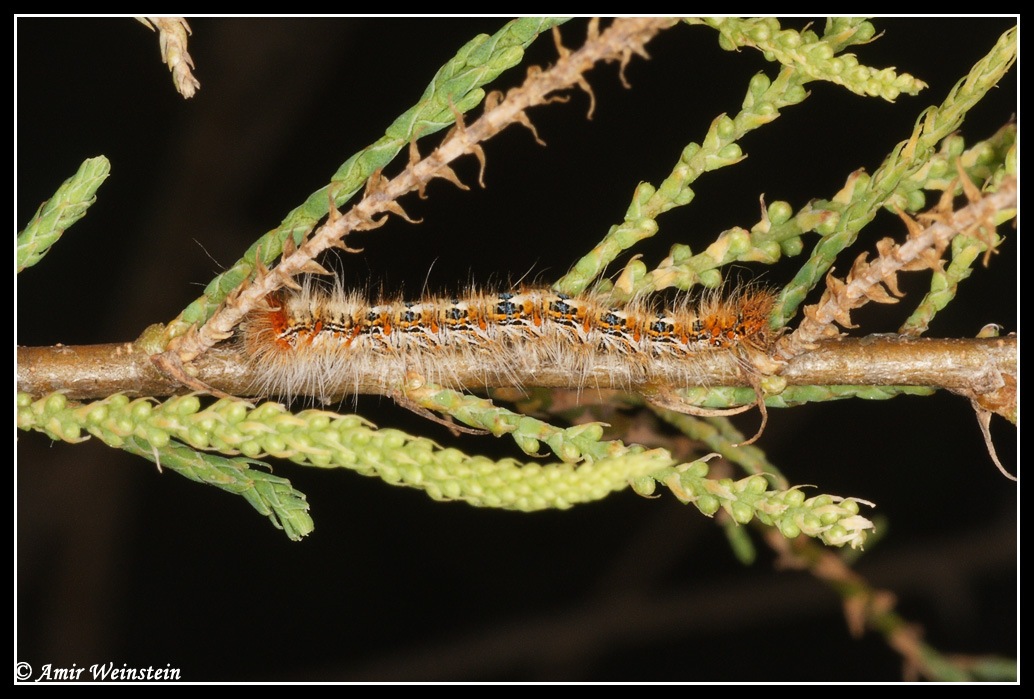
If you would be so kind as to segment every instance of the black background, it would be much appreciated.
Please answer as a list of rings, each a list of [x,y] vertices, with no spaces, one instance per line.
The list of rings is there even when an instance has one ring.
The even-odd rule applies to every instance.
[[[317,530],[300,544],[291,542],[240,499],[186,480],[98,443],[53,444],[41,434],[18,434],[15,659],[33,664],[179,667],[186,680],[751,680],[901,680],[901,659],[875,634],[850,638],[835,594],[804,572],[780,570],[760,539],[758,562],[746,568],[734,559],[720,527],[668,495],[652,501],[626,492],[572,510],[528,515],[433,502],[426,495],[341,471],[320,471],[277,462],[274,469],[308,495]],[[173,318],[221,270],[417,100],[437,68],[478,32],[497,32],[504,19],[194,19],[190,47],[202,88],[192,101],[178,97],[158,56],[156,35],[129,19],[17,19],[16,228],[89,156],[107,155],[113,170],[89,213],[17,286],[17,343],[24,345],[132,340],[148,324]],[[486,188],[463,192],[439,180],[423,202],[412,195],[401,201],[420,226],[397,220],[350,243],[366,250],[330,263],[358,284],[417,293],[533,277],[552,282],[621,219],[638,181],[660,182],[688,142],[701,139],[714,116],[738,110],[751,74],[777,72],[757,51],[723,52],[710,29],[679,26],[659,36],[626,70],[632,89],[622,89],[614,64],[588,74],[598,102],[590,122],[584,93],[530,113],[547,148],[518,126],[487,143]],[[995,471],[966,400],[941,395],[879,402],[848,401],[774,412],[760,444],[791,481],[875,501],[886,537],[866,551],[856,570],[896,594],[899,609],[944,653],[1016,655],[1016,486]],[[661,233],[638,249],[653,267],[676,241],[701,249],[722,229],[756,223],[759,195],[800,205],[832,196],[855,168],[875,169],[928,104],[938,104],[1014,19],[877,19],[883,38],[855,50],[864,64],[895,67],[928,81],[930,89],[892,104],[812,82],[810,99],[741,141],[747,160],[699,179],[694,204],[660,217]],[[989,321],[1016,331],[1016,236],[1011,233],[989,269],[978,268],[929,334],[970,337]],[[1017,95],[1014,69],[962,126],[968,143],[989,136],[1014,115]],[[362,399],[358,410],[382,426],[397,426],[447,443],[448,432],[378,399]],[[859,332],[892,332],[908,313],[908,303],[858,313]],[[904,235],[902,224],[882,213],[856,248],[870,251],[878,237]],[[780,284],[790,279],[799,259],[743,272]],[[1015,429],[997,423],[994,433],[1003,462],[1016,465]],[[527,66],[555,61],[552,39],[543,36],[528,50]],[[488,438],[463,437],[463,449],[490,454],[505,447]],[[575,47],[584,35],[584,19],[563,26],[564,43]],[[477,162],[468,156],[456,168],[465,182],[476,183]],[[494,88],[517,85],[525,69],[506,72]],[[929,275],[907,274],[906,289],[921,289]]]

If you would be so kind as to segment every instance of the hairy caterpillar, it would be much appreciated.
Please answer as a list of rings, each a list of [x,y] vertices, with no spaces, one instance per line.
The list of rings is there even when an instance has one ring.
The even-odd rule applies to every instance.
[[[471,291],[461,296],[370,302],[357,293],[322,288],[310,281],[299,291],[281,291],[267,299],[267,308],[250,314],[241,327],[241,343],[256,376],[255,393],[289,398],[306,395],[325,401],[356,393],[396,391],[408,375],[448,387],[484,387],[546,385],[581,389],[597,385],[630,388],[661,384],[675,388],[701,385],[700,361],[723,354],[742,365],[750,354],[768,352],[774,337],[768,322],[775,299],[772,291],[751,284],[724,295],[710,291],[696,304],[685,297],[663,309],[653,297],[640,298],[619,306],[592,291],[573,297],[543,288],[526,288],[510,291]]]

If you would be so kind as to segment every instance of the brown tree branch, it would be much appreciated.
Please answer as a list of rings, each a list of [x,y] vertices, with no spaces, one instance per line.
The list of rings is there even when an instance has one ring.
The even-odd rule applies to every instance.
[[[821,342],[815,350],[793,358],[777,372],[790,386],[826,385],[904,385],[942,388],[971,397],[1010,395],[1015,402],[1015,391],[1002,393],[1009,386],[1015,386],[1018,362],[1016,337],[961,339],[906,339],[890,335]],[[18,389],[36,396],[59,390],[72,399],[97,399],[119,391],[134,396],[160,396],[186,392],[184,388],[155,370],[148,355],[130,343],[84,346],[26,347],[18,348]],[[659,385],[683,387],[687,368],[676,361],[658,363],[650,375],[651,385],[644,386],[631,363],[624,372],[612,363],[588,369],[584,377],[574,377],[545,361],[531,359],[522,366],[509,366],[506,372],[497,372],[490,356],[470,356],[455,367],[453,388],[480,389],[518,385],[557,388],[614,388],[632,391],[648,390]],[[256,381],[239,351],[230,345],[206,354],[194,364],[199,380],[230,395],[252,395]],[[357,393],[392,394],[400,389],[397,357],[384,357],[391,367],[365,361],[363,373],[350,378],[347,385],[325,387],[327,397],[336,399]],[[693,373],[706,386],[748,386],[737,359],[726,352],[703,352],[693,365]],[[1015,404],[998,406],[999,415],[1015,415]]]

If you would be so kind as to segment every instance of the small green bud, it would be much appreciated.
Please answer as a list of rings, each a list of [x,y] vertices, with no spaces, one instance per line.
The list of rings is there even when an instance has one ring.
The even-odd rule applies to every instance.
[[[314,466],[324,468],[334,465],[333,455],[329,453],[313,453],[308,455],[308,461]]]
[[[65,409],[67,405],[67,400],[63,394],[57,393],[51,393],[44,401],[43,408],[46,413],[54,413],[59,412]]]
[[[749,29],[748,34],[752,40],[759,43],[766,42],[771,37],[771,33],[768,27],[763,23],[757,23]]]
[[[681,265],[691,258],[693,254],[690,246],[682,244],[676,244],[671,247],[670,252],[674,265]]]
[[[144,429],[144,439],[150,444],[159,449],[163,448],[169,444],[170,440],[169,434],[160,429],[149,427]]]
[[[634,492],[641,496],[648,497],[653,495],[656,490],[656,480],[649,476],[637,477],[631,481],[631,486]]]
[[[701,284],[706,288],[716,288],[721,285],[722,281],[721,271],[714,269],[709,269],[700,273],[699,278]]]
[[[263,452],[263,450],[259,443],[253,440],[248,440],[239,445],[238,450],[245,456],[252,458],[258,458]]]
[[[794,104],[802,102],[807,96],[807,92],[803,86],[798,85],[794,85],[787,88],[784,93],[784,101],[789,104]]]
[[[816,233],[823,235],[830,235],[836,231],[840,220],[840,213],[835,211],[828,211],[823,213],[821,221],[815,228]]]
[[[248,406],[242,401],[227,401],[225,405],[221,407],[220,411],[228,422],[232,424],[240,422],[246,418],[248,413]]]
[[[694,157],[698,154],[701,148],[699,144],[691,142],[683,149],[679,160],[683,163],[690,163]]]
[[[789,539],[793,539],[800,535],[801,529],[788,518],[780,519],[778,525],[779,529],[783,536]]]
[[[631,261],[625,266],[625,270],[630,276],[633,283],[641,281],[648,274],[648,269],[645,263],[641,259],[636,259]]]
[[[793,209],[789,203],[785,201],[778,200],[771,203],[768,207],[767,212],[769,220],[775,225],[780,225],[789,221],[793,214]]]
[[[957,134],[953,134],[944,139],[942,143],[941,150],[946,153],[951,161],[953,161],[962,155],[965,149],[965,142],[963,138]]]
[[[726,232],[728,243],[729,254],[735,257],[740,257],[753,248],[749,234],[746,230],[737,227]]]
[[[798,255],[803,251],[804,244],[803,240],[799,235],[780,241],[779,245],[783,255],[791,257]]]
[[[130,415],[134,421],[139,423],[149,418],[153,412],[153,407],[151,403],[144,399],[139,399],[133,403]]]
[[[709,472],[709,466],[705,461],[699,460],[692,463],[684,473],[688,476],[699,479],[700,478],[705,478]]]
[[[931,165],[929,171],[929,178],[932,180],[943,179],[949,176],[953,172],[947,160],[940,158],[936,158],[931,161]]]
[[[823,525],[819,517],[811,513],[807,513],[802,516],[798,516],[795,521],[795,523],[802,531],[810,536],[814,535],[821,531]]]
[[[408,484],[413,485],[419,485],[423,483],[424,479],[424,474],[417,465],[408,464],[407,465],[401,466],[399,470],[403,480]]]
[[[817,509],[821,507],[825,507],[833,503],[832,497],[826,494],[821,494],[812,498],[806,502],[806,506]]]
[[[1014,144],[1006,153],[1005,162],[1005,172],[1012,175],[1016,175],[1018,162],[1017,159],[1017,150]]]
[[[17,424],[19,428],[26,429],[36,424],[36,420],[31,408],[24,406],[19,406],[17,409]]]
[[[171,410],[173,414],[180,416],[185,416],[197,413],[200,409],[200,399],[196,396],[191,395],[189,396],[183,396],[170,400],[166,405],[167,409]]]
[[[460,482],[455,480],[448,480],[441,484],[441,491],[444,496],[450,499],[459,499],[462,495],[462,488]]]
[[[748,89],[751,95],[753,95],[755,99],[761,99],[764,94],[771,86],[771,80],[763,73],[757,73],[751,78]]]
[[[823,525],[830,525],[838,522],[841,518],[841,513],[833,509],[823,510],[819,515],[820,519]]]
[[[81,429],[79,424],[72,420],[65,420],[60,422],[60,435],[65,441],[72,442],[79,441],[81,437]]]
[[[742,524],[748,524],[753,517],[754,511],[752,507],[746,503],[740,502],[732,502],[730,509],[730,514],[737,523]]]
[[[774,263],[780,259],[782,248],[780,243],[775,241],[767,241],[754,247],[754,252],[748,259],[769,263]]]
[[[822,62],[829,61],[833,56],[833,49],[826,43],[820,41],[807,46],[804,50],[810,60],[818,62]]]
[[[718,510],[720,506],[720,501],[712,495],[704,494],[699,497],[694,503],[699,510],[706,516],[713,516]]]
[[[284,439],[278,434],[268,434],[261,439],[261,441],[264,451],[275,456],[281,456],[288,452],[288,446]]]
[[[673,200],[674,206],[685,206],[692,202],[695,196],[695,192],[688,186],[684,186]]]
[[[271,402],[265,402],[256,407],[251,414],[251,419],[262,422],[273,419],[286,413],[285,409],[279,404]],[[214,407],[222,407],[218,405]]]
[[[832,545],[841,545],[852,538],[844,527],[838,524],[833,526],[828,530],[822,534],[821,538],[826,542]]]
[[[538,439],[517,433],[513,433],[513,439],[521,450],[528,454],[535,454],[540,452],[540,443]]]
[[[876,32],[875,27],[870,22],[866,21],[859,24],[855,29],[855,35],[853,39],[853,43],[861,44],[867,42],[875,36]]]
[[[594,422],[568,428],[564,431],[571,440],[577,439],[585,443],[598,441],[603,438],[604,428],[603,423]]]
[[[187,429],[186,438],[187,443],[196,448],[201,449],[206,449],[210,446],[207,434],[203,429],[200,429],[196,426],[191,426]]]
[[[85,418],[85,422],[89,425],[98,425],[106,419],[109,413],[107,406],[102,403],[97,403],[91,407]]]
[[[926,207],[926,197],[924,191],[919,189],[917,189],[908,193],[906,206],[909,211],[920,211]]]
[[[554,450],[559,458],[566,463],[578,462],[581,458],[581,453],[578,447],[568,442],[563,442],[558,449]]]
[[[727,141],[736,137],[736,131],[735,122],[727,115],[723,115],[719,117],[716,126],[716,130],[719,138],[723,141]]]
[[[743,155],[742,150],[739,145],[735,143],[731,143],[722,148],[718,153],[718,157],[730,163],[742,159]]]
[[[785,49],[795,49],[801,45],[801,37],[797,32],[790,30],[781,30],[776,35],[775,42]]]
[[[378,453],[373,459],[367,458],[367,463],[379,463],[378,471],[381,478],[385,481],[392,484],[396,484],[400,482],[401,476],[397,468],[383,462]],[[373,456],[373,452],[368,452],[368,456]]]
[[[134,423],[126,414],[114,414],[111,418],[105,422],[105,428],[121,436],[126,436],[132,433],[134,427]]]
[[[400,449],[406,444],[406,434],[397,430],[381,430],[378,434],[382,437],[381,448],[390,451]]]
[[[747,479],[746,487],[746,491],[755,494],[761,494],[766,492],[768,488],[768,482],[763,476],[755,475]]]

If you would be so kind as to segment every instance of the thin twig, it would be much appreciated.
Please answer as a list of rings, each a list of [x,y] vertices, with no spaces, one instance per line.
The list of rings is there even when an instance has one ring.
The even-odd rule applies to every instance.
[[[878,258],[871,263],[865,262],[865,256],[859,257],[844,283],[827,275],[827,290],[818,304],[805,308],[804,317],[797,329],[780,341],[779,352],[781,356],[788,357],[808,351],[814,343],[823,338],[835,337],[839,332],[833,323],[851,327],[849,312],[872,300],[892,303],[896,300],[882,287],[887,286],[892,294],[896,292],[896,274],[901,271],[936,266],[941,260],[941,253],[955,236],[969,232],[991,220],[996,212],[1016,207],[1017,189],[1015,176],[1005,177],[998,190],[947,216],[938,214],[936,220],[924,229],[914,228],[906,242],[896,246],[889,238],[877,245],[880,252]]]
[[[820,343],[815,350],[791,359],[779,373],[788,386],[863,385],[883,386],[908,385],[993,392],[1017,372],[1017,341],[1015,337],[972,339],[908,339],[880,336]],[[18,389],[39,397],[56,389],[75,399],[97,399],[119,391],[133,395],[163,396],[186,391],[175,382],[161,375],[152,365],[146,352],[129,343],[85,346],[23,347],[18,349]],[[453,388],[481,389],[514,385],[591,390],[598,388],[637,389],[630,372],[623,374],[608,364],[606,370],[588,371],[584,377],[574,377],[549,365],[512,367],[507,373],[487,375],[477,355],[471,355],[465,365],[455,367]],[[229,394],[248,395],[256,383],[243,358],[234,347],[225,347],[209,353],[195,363],[198,379]],[[708,386],[746,385],[736,360],[727,353],[703,353],[695,369]],[[327,397],[338,398],[355,393],[391,394],[398,386],[387,384],[382,369],[369,361],[363,374],[356,374],[347,386],[325,387]],[[685,376],[685,371],[673,362],[667,369],[675,376]],[[666,368],[659,362],[658,373]]]
[[[150,29],[159,31],[159,40],[162,59],[168,66],[177,90],[186,99],[190,99],[200,87],[200,83],[193,74],[194,62],[187,50],[187,36],[191,34],[191,30],[186,20],[181,17],[137,17],[136,19]]]

